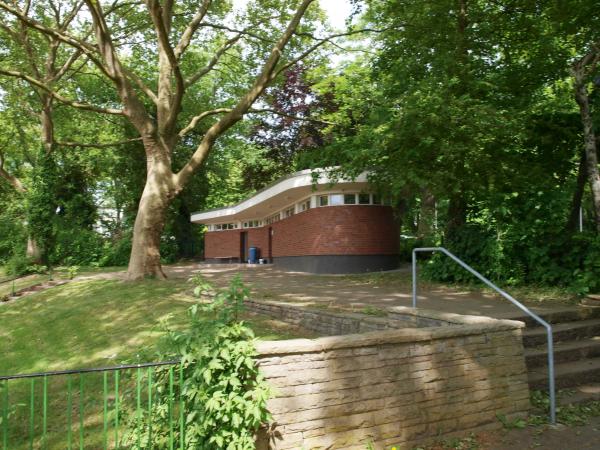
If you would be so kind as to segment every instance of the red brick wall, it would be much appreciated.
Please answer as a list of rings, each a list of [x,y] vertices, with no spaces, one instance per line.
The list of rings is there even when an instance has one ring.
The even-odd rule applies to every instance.
[[[205,258],[232,257],[240,257],[240,230],[227,230],[225,231],[206,232],[205,237]]]
[[[392,208],[383,206],[335,206],[311,209],[270,225],[273,229],[272,246],[272,256],[337,255],[354,255],[397,254],[399,245],[398,229],[393,217]],[[230,230],[226,231],[207,232],[205,238],[205,258],[240,256],[240,230]],[[243,230],[248,232],[248,247],[253,246],[260,248],[261,257],[268,257],[268,226]]]

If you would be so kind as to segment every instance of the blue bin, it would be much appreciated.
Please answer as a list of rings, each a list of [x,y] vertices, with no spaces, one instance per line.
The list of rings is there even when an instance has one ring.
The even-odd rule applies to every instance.
[[[256,247],[250,247],[249,250],[249,261],[251,264],[255,264],[258,263],[259,255],[259,249]]]

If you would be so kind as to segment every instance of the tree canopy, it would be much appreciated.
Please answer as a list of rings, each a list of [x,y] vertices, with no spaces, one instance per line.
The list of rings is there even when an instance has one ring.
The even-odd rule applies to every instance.
[[[291,170],[334,165],[340,175],[353,176],[367,170],[374,188],[394,202],[405,249],[420,243],[448,245],[495,279],[516,283],[557,283],[580,291],[600,289],[600,178],[598,167],[600,64],[600,6],[597,1],[510,0],[504,1],[452,0],[371,0],[353,3],[356,9],[345,30],[333,31],[316,1],[186,2],[147,0],[143,2],[41,1],[13,2],[0,0],[0,154],[1,230],[19,239],[0,239],[1,259],[24,258],[28,240],[31,257],[42,256],[47,264],[70,263],[129,264],[129,277],[163,276],[160,262],[201,255],[202,231],[188,222],[191,211],[233,203]],[[456,280],[459,274],[435,259],[430,266],[432,276]]]

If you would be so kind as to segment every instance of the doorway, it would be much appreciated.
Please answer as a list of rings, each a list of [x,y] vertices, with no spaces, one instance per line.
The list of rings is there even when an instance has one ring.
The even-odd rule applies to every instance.
[[[272,227],[269,227],[268,230],[268,262],[271,263],[272,263],[272,243],[273,231]]]
[[[240,233],[240,262],[243,263],[247,262],[248,258],[247,251],[247,231],[246,233],[245,231]]]

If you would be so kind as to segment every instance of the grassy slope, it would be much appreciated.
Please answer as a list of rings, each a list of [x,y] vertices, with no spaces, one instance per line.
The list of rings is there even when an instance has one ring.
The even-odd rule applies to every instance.
[[[157,281],[152,280],[130,283],[113,280],[74,282],[26,297],[0,306],[0,373],[18,373],[115,364],[132,358],[142,349],[152,345],[162,333],[161,321],[168,321],[171,327],[182,327],[187,320],[186,311],[196,301],[188,293],[190,286],[179,280]],[[249,322],[259,337],[266,339],[277,339],[299,336],[299,331],[265,319],[250,318]]]
[[[167,321],[172,329],[185,326],[187,310],[195,300],[189,294],[190,286],[180,280],[158,281],[149,280],[133,283],[111,280],[75,282],[32,295],[16,301],[0,305],[0,375],[114,365],[139,359],[135,356],[143,352],[142,360],[153,360],[155,342],[163,334],[160,321]],[[48,423],[48,448],[65,448],[67,415],[66,376],[49,378]],[[100,374],[85,375],[85,448],[101,448],[102,399],[103,380]],[[27,448],[30,381],[10,381],[10,404],[16,408],[10,422],[10,448]],[[264,318],[249,317],[248,321],[259,337],[266,339],[300,337],[302,332]],[[39,444],[42,423],[41,380],[37,379],[35,387],[35,444]],[[72,421],[77,422],[79,397],[75,388],[73,399]],[[72,429],[76,440],[79,428],[75,424]],[[79,377],[72,377],[74,387],[78,387]],[[109,374],[109,384],[112,392],[113,376]],[[115,404],[110,399],[109,409]]]

